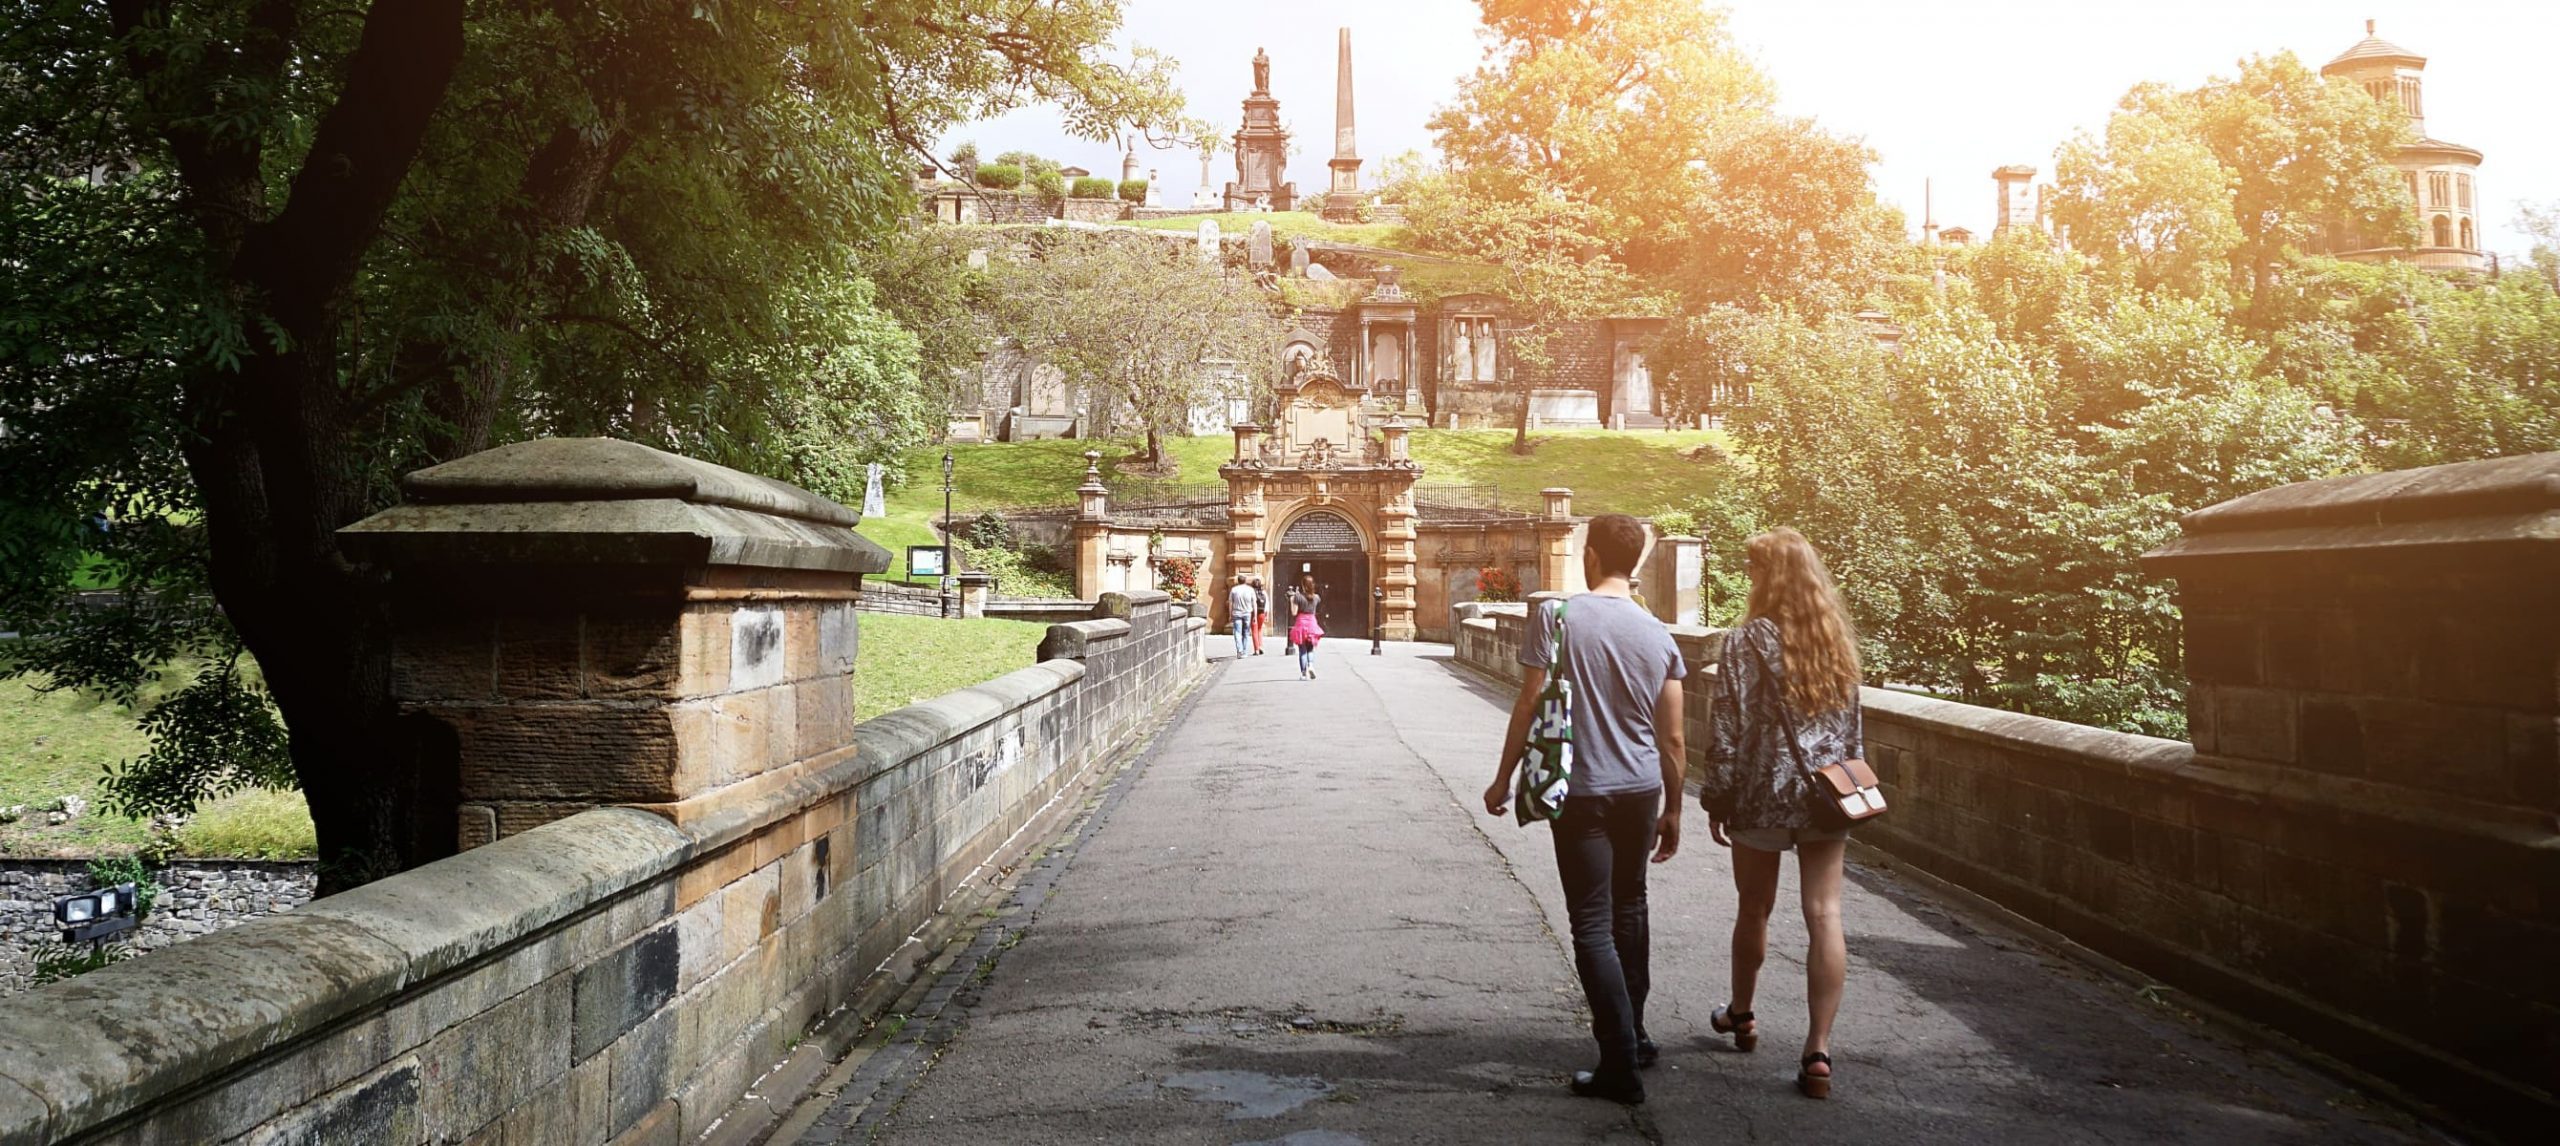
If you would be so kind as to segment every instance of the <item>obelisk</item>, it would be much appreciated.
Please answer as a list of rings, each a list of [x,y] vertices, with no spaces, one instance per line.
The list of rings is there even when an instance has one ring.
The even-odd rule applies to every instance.
[[[1357,171],[1361,164],[1356,149],[1350,30],[1344,27],[1339,29],[1336,113],[1337,117],[1335,155],[1329,162],[1331,180],[1324,213],[1327,218],[1345,221],[1356,219],[1359,195]]]

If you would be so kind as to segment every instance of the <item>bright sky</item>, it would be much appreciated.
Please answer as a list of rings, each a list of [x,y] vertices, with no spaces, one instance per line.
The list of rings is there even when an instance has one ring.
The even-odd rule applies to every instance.
[[[1993,207],[1992,168],[2020,161],[2050,172],[2054,149],[2078,131],[2100,129],[2117,98],[2144,79],[2192,85],[2250,55],[2292,50],[2315,68],[2363,37],[2363,20],[2377,18],[2382,37],[2426,56],[2428,133],[2483,150],[2484,243],[2512,255],[2530,246],[2513,227],[2516,202],[2560,203],[2560,102],[2550,98],[2551,45],[2560,42],[2560,4],[2544,0],[2146,0],[2136,3],[1952,0],[1732,0],[1735,31],[1777,84],[1783,109],[1864,139],[1880,154],[1878,189],[1919,224],[1924,179],[1934,179],[1937,221],[1987,232]],[[1424,123],[1481,56],[1472,0],[1292,0],[1281,4],[1207,0],[1128,0],[1124,39],[1161,49],[1179,61],[1191,109],[1232,133],[1251,82],[1249,61],[1258,45],[1272,57],[1272,88],[1299,146],[1290,174],[1302,190],[1324,187],[1331,140],[1336,28],[1352,28],[1360,152],[1366,178],[1383,157],[1431,145]],[[1116,178],[1120,165],[1111,145],[1066,139],[1054,114],[1034,108],[956,132],[945,143],[975,137],[986,156],[1019,146]],[[1195,152],[1140,150],[1140,165],[1158,170],[1167,204],[1186,204],[1200,176]],[[1212,169],[1213,183],[1233,178],[1232,156],[1221,154]]]

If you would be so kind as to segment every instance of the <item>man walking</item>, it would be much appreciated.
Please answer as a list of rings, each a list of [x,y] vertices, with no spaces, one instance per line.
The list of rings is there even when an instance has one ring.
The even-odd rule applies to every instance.
[[[1645,529],[1630,516],[1611,514],[1592,520],[1582,560],[1590,590],[1564,602],[1540,601],[1532,608],[1518,659],[1526,671],[1510,720],[1497,777],[1483,795],[1489,813],[1505,814],[1516,769],[1550,672],[1570,685],[1571,774],[1560,816],[1550,822],[1572,933],[1577,974],[1590,1007],[1600,1060],[1595,1070],[1575,1072],[1571,1092],[1636,1105],[1646,1097],[1636,1069],[1651,1066],[1659,1052],[1644,1032],[1643,1009],[1650,986],[1646,862],[1663,863],[1678,850],[1682,797],[1684,662],[1665,625],[1631,600],[1631,579],[1646,546]]]
[[[1246,581],[1243,574],[1233,574],[1228,597],[1231,629],[1235,644],[1236,656],[1240,658],[1247,655],[1249,636],[1255,622],[1258,594]]]

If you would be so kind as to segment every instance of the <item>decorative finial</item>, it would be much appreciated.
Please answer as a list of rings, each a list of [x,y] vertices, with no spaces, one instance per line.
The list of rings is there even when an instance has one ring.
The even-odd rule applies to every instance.
[[[2369,18],[2365,21],[2368,37],[2374,37],[2377,33],[2377,20]]]

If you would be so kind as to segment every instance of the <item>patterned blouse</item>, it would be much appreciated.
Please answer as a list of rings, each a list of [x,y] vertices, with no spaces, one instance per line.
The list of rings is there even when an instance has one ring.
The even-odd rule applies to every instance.
[[[1845,707],[1810,717],[1793,713],[1804,764],[1788,749],[1781,707],[1787,703],[1774,672],[1782,667],[1779,636],[1774,622],[1757,618],[1727,634],[1721,657],[1702,786],[1701,804],[1731,829],[1803,829],[1813,826],[1804,802],[1808,788],[1804,770],[1864,756],[1862,712],[1855,700]]]

